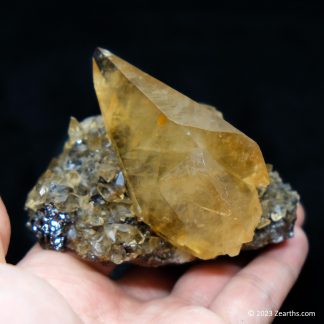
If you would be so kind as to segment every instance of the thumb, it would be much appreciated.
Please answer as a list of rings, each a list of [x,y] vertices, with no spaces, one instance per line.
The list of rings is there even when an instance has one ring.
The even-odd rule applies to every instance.
[[[0,263],[4,263],[5,261],[5,257],[8,249],[10,238],[10,231],[11,233],[10,226],[10,221],[7,213],[6,208],[0,196]]]

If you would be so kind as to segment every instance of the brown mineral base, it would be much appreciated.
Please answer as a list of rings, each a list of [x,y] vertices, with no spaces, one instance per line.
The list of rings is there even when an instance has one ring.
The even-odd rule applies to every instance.
[[[175,263],[182,263],[194,260],[192,255],[175,247],[153,232],[149,226],[138,220],[135,214],[116,155],[107,139],[102,116],[88,118],[80,124],[73,118],[69,128],[69,138],[61,155],[52,161],[48,169],[41,177],[29,195],[26,205],[29,215],[28,227],[32,230],[43,247],[60,251],[66,249],[74,250],[81,257],[90,260],[101,262],[109,261],[119,264],[126,261],[148,266],[154,266]],[[257,249],[271,243],[278,243],[292,236],[298,200],[297,192],[291,190],[290,186],[282,182],[277,172],[270,171],[270,185],[259,193],[263,213],[252,242],[244,244],[243,249]]]

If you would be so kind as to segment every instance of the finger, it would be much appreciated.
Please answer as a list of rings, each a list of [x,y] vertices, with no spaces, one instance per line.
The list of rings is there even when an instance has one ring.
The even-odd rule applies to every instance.
[[[10,221],[4,204],[0,196],[0,263],[6,262],[5,261],[5,256],[7,252],[9,244],[10,238]]]
[[[308,244],[306,236],[300,227],[296,227],[295,232],[295,237],[286,241],[275,247],[272,247],[252,261],[235,276],[223,289],[216,299],[211,303],[210,308],[222,316],[229,322],[234,322],[239,318],[243,320],[244,318],[249,319],[248,310],[270,310],[274,311],[279,309],[288,293],[298,276],[305,260],[308,249]]]
[[[43,280],[12,265],[7,264],[5,265],[0,265],[0,296],[1,314],[0,312],[1,323],[76,323],[82,323],[66,301],[56,290]]]
[[[64,287],[68,287],[67,282],[73,283],[79,278],[87,278],[88,281],[93,282],[101,282],[101,288],[107,291],[113,291],[115,287],[114,283],[107,278],[108,267],[105,268],[105,271],[98,271],[98,268],[90,263],[80,259],[74,253],[66,252],[66,253],[47,250],[40,247],[37,243],[16,266],[18,266],[35,274],[42,278],[54,283],[54,284],[60,286],[62,282]],[[113,266],[110,269],[111,272],[113,270]]]
[[[5,251],[4,250],[2,241],[0,239],[0,264],[5,263],[6,263],[5,255]]]
[[[300,204],[298,204],[296,214],[297,212],[297,217],[296,224],[297,226],[302,227],[304,223],[305,219],[305,211],[302,205]]]
[[[77,314],[91,314],[95,311],[100,319],[108,312],[113,312],[113,308],[116,307],[114,300],[124,299],[124,292],[111,280],[106,276],[99,272],[87,263],[81,260],[71,253],[63,253],[42,249],[37,243],[18,264],[17,266],[45,280],[58,290],[73,308]]]
[[[167,296],[170,292],[178,276],[176,267],[147,268],[134,266],[126,271],[125,275],[120,279],[116,281],[120,287],[130,295],[140,300],[145,301],[160,298]]]
[[[224,286],[241,268],[238,264],[227,260],[219,260],[208,263],[204,263],[195,265],[188,270],[177,282],[172,291],[172,295],[194,305],[208,306],[221,290]]]
[[[18,264],[19,266],[26,267],[48,267],[52,265],[58,267],[67,265],[73,269],[78,268],[87,271],[93,271],[98,272],[104,275],[109,275],[114,269],[117,266],[111,263],[105,265],[88,261],[82,259],[72,252],[58,252],[44,249],[37,243],[26,255]]]

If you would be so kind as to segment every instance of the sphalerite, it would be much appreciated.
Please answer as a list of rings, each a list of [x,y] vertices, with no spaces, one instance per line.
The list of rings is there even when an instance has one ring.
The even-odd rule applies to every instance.
[[[102,262],[111,261],[118,264],[126,261],[146,265],[157,265],[188,262],[195,258],[211,259],[224,254],[235,256],[243,249],[256,249],[270,243],[278,243],[293,235],[293,228],[296,217],[296,207],[299,199],[298,194],[282,182],[277,172],[272,171],[264,162],[261,151],[256,143],[224,120],[221,114],[215,108],[195,102],[105,50],[98,49],[95,53],[93,63],[95,88],[103,116],[90,117],[80,123],[75,119],[71,119],[68,140],[61,155],[53,161],[29,194],[26,205],[29,215],[28,225],[44,248],[59,250],[71,249],[83,258]]]

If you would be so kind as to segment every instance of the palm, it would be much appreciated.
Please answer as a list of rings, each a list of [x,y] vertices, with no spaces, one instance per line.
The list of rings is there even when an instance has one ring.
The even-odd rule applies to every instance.
[[[20,322],[53,323],[129,323],[171,323],[210,323],[237,322],[244,319],[249,323],[257,320],[270,321],[270,317],[258,318],[249,316],[248,310],[273,310],[278,309],[296,278],[305,258],[307,248],[306,239],[299,226],[296,230],[296,237],[288,242],[267,250],[244,267],[240,266],[237,262],[225,261],[208,262],[194,265],[177,278],[172,268],[149,269],[135,267],[128,271],[124,277],[116,281],[108,279],[107,274],[113,268],[95,268],[85,263],[68,253],[63,254],[44,250],[37,246],[32,249],[17,266],[1,265],[0,283],[1,287],[0,300],[3,310],[0,314],[1,322]]]

